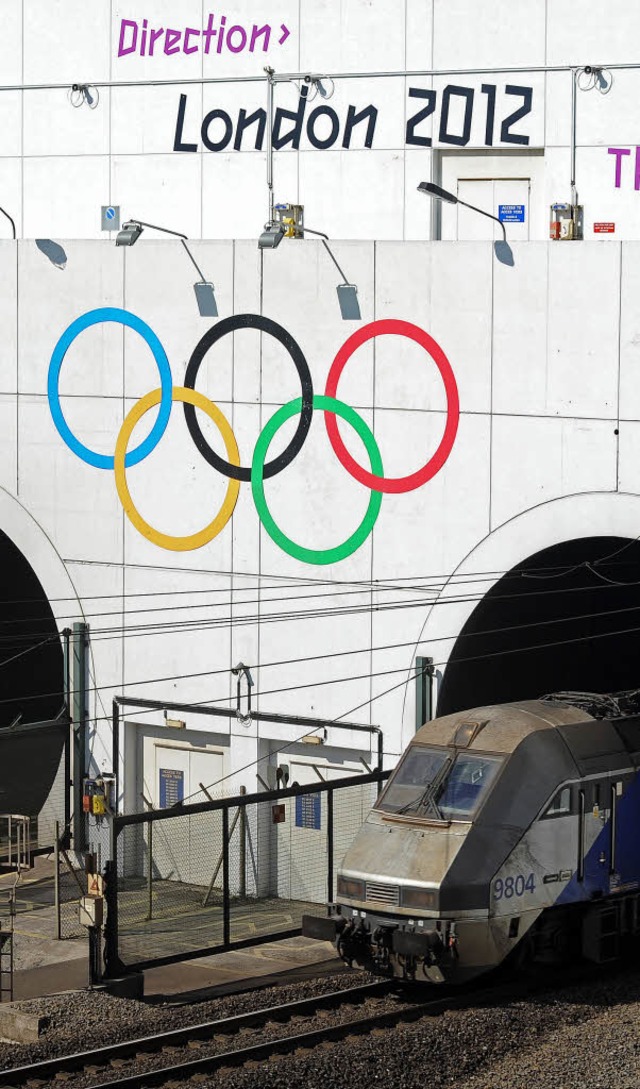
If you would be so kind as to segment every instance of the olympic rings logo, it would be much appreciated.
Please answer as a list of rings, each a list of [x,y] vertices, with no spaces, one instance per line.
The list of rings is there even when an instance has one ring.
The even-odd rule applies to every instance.
[[[106,307],[89,311],[71,323],[59,339],[53,351],[48,372],[48,398],[53,422],[64,442],[81,460],[98,469],[113,469],[117,491],[127,518],[144,537],[165,550],[186,551],[204,547],[220,533],[233,514],[242,481],[250,482],[256,509],[264,528],[276,544],[289,555],[305,563],[322,565],[341,561],[355,552],[370,534],[380,512],[383,493],[399,494],[415,490],[433,478],[446,462],[455,441],[459,420],[459,397],[454,373],[442,348],[425,330],[399,318],[375,320],[360,328],[343,343],[330,367],[324,394],[314,394],[309,368],[302,350],[288,331],[271,319],[255,314],[242,314],[223,319],[208,330],[196,346],[187,365],[184,386],[174,387],[167,355],[156,333],[141,319],[125,309]],[[405,337],[420,345],[437,366],[446,391],[447,413],[443,436],[435,452],[418,471],[403,477],[385,478],[380,452],[373,432],[357,412],[337,398],[338,384],[346,364],[361,345],[383,333]],[[159,372],[160,387],[143,396],[128,413],[118,435],[113,456],[97,453],[79,441],[68,426],[60,404],[59,379],[64,357],[76,337],[87,328],[105,322],[116,322],[137,332],[149,346]],[[334,547],[320,550],[307,548],[291,540],[274,521],[265,498],[264,481],[282,472],[299,453],[308,435],[314,409],[323,411],[328,438],[339,461],[349,474],[372,491],[362,522],[349,538]],[[250,466],[241,466],[237,440],[227,419],[217,405],[195,389],[198,372],[209,350],[225,335],[244,328],[255,329],[278,340],[287,351],[297,371],[302,394],[277,410],[263,428],[258,438]],[[174,401],[183,403],[186,424],[195,446],[210,466],[229,480],[221,508],[203,529],[183,537],[159,532],[144,519],[135,506],[127,482],[127,469],[143,461],[156,447],[166,431]],[[338,431],[338,416],[353,428],[365,447],[370,468],[363,467],[349,454]],[[225,445],[226,461],[207,443],[196,417],[196,407],[217,426]],[[298,415],[298,426],[284,451],[270,461],[266,459],[273,439],[284,423]],[[148,436],[133,451],[127,448],[136,424],[153,407],[159,406],[157,416]]]

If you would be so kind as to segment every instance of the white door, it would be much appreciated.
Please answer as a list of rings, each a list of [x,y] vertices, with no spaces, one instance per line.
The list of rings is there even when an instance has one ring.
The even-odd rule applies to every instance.
[[[459,179],[457,185],[457,195],[460,200],[501,219],[505,226],[508,241],[529,240],[530,178],[494,178],[490,179]],[[455,207],[456,215],[456,240],[500,240],[503,236],[500,227],[490,219],[458,203]]]
[[[222,786],[217,785],[223,776],[223,753],[212,750],[195,749],[188,746],[168,745],[156,741],[154,745],[154,780],[151,792],[151,799],[155,808],[167,808],[181,801],[194,803],[208,800],[208,793],[213,797],[222,797]],[[151,786],[147,781],[147,789]]]
[[[220,811],[190,816],[178,816],[170,820],[154,822],[153,845],[154,872],[157,878],[181,882],[190,885],[207,886],[216,868],[222,847],[222,820]],[[214,785],[223,777],[223,753],[215,751],[194,749],[188,746],[170,745],[155,741],[153,745],[154,784],[149,783],[149,775],[145,775],[145,785],[155,809],[169,808],[182,801],[192,803],[206,801],[207,797],[201,787],[211,787],[211,796],[220,796],[220,788]]]

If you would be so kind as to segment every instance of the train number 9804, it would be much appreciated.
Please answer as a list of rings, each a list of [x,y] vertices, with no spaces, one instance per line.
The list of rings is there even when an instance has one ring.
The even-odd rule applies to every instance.
[[[519,874],[515,877],[509,876],[504,879],[498,877],[494,884],[494,896],[496,901],[503,899],[501,898],[509,899],[513,897],[522,897],[525,892],[535,892],[535,878],[532,871],[529,875]]]

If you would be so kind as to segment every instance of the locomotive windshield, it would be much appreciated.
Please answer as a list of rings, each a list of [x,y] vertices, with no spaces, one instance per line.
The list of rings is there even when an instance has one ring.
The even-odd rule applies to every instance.
[[[376,808],[400,814],[413,814],[442,820],[455,819],[469,819],[478,807],[493,781],[502,762],[501,758],[480,753],[428,748],[413,744],[408,749],[378,802]]]

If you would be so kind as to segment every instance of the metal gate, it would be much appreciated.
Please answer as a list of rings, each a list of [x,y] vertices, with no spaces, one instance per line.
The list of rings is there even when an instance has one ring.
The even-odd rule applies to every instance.
[[[302,914],[333,898],[334,874],[390,772],[378,772],[288,789],[114,817],[111,858],[106,868],[106,900],[105,957],[107,977],[301,934]]]

